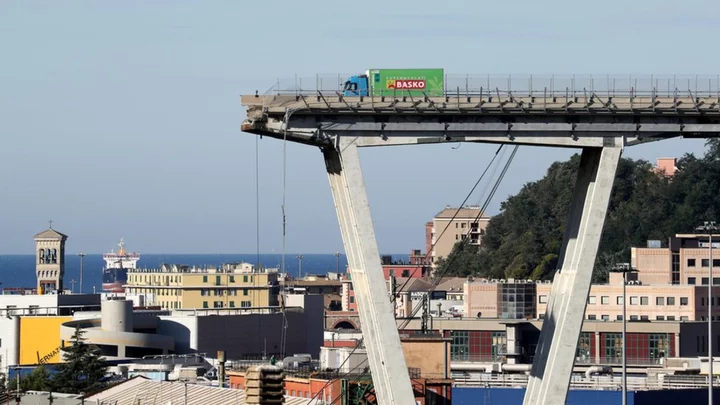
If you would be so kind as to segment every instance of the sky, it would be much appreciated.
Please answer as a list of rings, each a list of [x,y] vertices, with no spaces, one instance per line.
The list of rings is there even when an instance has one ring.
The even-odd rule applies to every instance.
[[[256,249],[256,196],[260,202],[260,251],[273,254],[282,251],[283,142],[240,132],[245,113],[239,95],[267,91],[277,80],[323,73],[359,73],[374,67],[443,67],[448,74],[718,74],[720,57],[709,45],[720,36],[720,9],[715,1],[612,0],[598,3],[572,1],[514,2],[367,1],[350,4],[325,0],[302,2],[278,1],[4,1],[0,6],[0,254],[29,254],[34,250],[32,235],[47,228],[50,219],[54,228],[68,235],[67,252],[101,253],[112,249],[122,236],[130,250],[151,253],[254,253]],[[383,253],[408,253],[411,248],[424,248],[424,224],[446,205],[459,205],[498,147],[465,144],[363,149],[361,157],[379,248]],[[287,144],[286,197],[287,253],[331,253],[344,250],[321,154],[316,147]],[[567,159],[575,150],[522,147],[488,209],[490,214],[498,214],[502,200],[542,177],[552,162]],[[628,148],[623,156],[654,162],[657,157],[704,153],[704,141],[675,139]],[[255,147],[259,147],[259,197],[256,193]]]

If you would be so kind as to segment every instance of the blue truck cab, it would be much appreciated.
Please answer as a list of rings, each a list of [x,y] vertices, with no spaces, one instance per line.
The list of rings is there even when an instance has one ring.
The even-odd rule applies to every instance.
[[[357,96],[368,96],[368,88],[369,90],[368,81],[368,75],[354,75],[349,78],[344,84],[343,93],[344,96]]]

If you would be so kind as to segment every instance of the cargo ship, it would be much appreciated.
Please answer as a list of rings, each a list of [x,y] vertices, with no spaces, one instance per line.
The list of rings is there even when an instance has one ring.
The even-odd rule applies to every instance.
[[[123,286],[127,281],[127,272],[136,268],[137,263],[140,258],[139,253],[127,253],[123,239],[122,237],[118,245],[119,249],[117,253],[113,250],[103,255],[106,264],[103,270],[102,290],[106,292],[124,292]]]

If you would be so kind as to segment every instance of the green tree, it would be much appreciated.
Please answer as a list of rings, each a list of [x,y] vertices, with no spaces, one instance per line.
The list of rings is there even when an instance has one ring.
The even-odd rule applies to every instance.
[[[20,380],[20,387],[21,391],[52,391],[51,379],[51,375],[44,366],[41,365]]]
[[[609,270],[616,262],[629,262],[631,246],[644,246],[649,239],[665,240],[676,233],[689,232],[703,220],[720,220],[720,193],[714,191],[720,189],[720,138],[707,141],[707,152],[700,158],[688,153],[677,160],[679,171],[672,177],[657,175],[648,161],[622,158],[619,163],[610,199],[604,228],[594,269],[593,282],[603,282],[607,280]],[[480,248],[465,244],[456,246],[458,257],[439,261],[441,274],[461,276],[475,276],[493,278],[518,278],[551,279],[559,264],[559,257],[581,156],[575,154],[568,161],[552,163],[543,179],[528,183],[516,194],[501,203],[501,212],[490,220]]]
[[[444,276],[466,276],[481,273],[482,269],[481,257],[478,253],[478,246],[460,241],[455,244],[449,256],[440,258],[438,262],[437,273]]]
[[[54,377],[52,382],[56,391],[67,393],[86,393],[99,388],[105,384],[100,380],[105,376],[107,368],[104,358],[101,357],[99,349],[94,346],[86,344],[82,336],[84,332],[78,326],[72,337],[72,345],[61,349],[64,353],[64,358],[65,362],[58,364],[57,368],[58,372]]]

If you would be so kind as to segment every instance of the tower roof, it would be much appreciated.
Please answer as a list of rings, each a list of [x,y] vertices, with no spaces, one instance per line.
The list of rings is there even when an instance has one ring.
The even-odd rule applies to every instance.
[[[67,235],[65,235],[51,228],[39,233],[34,236],[34,239],[49,239],[64,240],[68,238]]]

